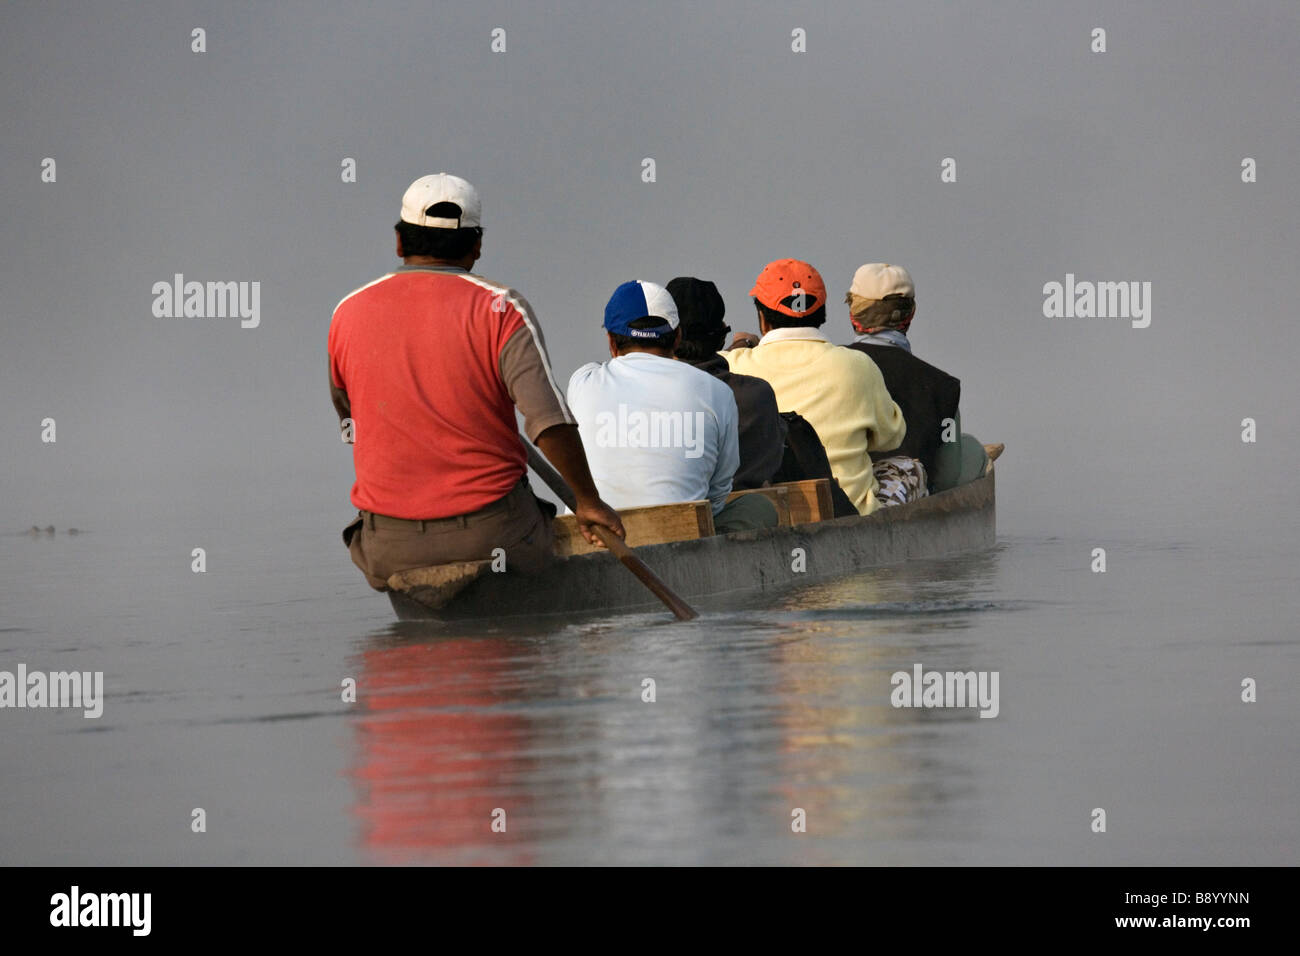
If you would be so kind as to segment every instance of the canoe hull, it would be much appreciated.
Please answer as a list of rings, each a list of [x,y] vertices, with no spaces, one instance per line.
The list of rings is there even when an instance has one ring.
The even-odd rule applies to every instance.
[[[640,547],[635,552],[678,594],[686,599],[740,592],[761,592],[837,577],[870,567],[986,549],[995,544],[995,475],[991,472],[981,479],[908,505],[884,509],[871,515]],[[466,621],[549,614],[575,614],[659,606],[653,596],[607,551],[560,559],[543,573],[530,577],[488,573],[469,586],[448,606],[434,611],[395,591],[388,592],[397,616],[403,620]],[[795,548],[803,549],[806,571],[792,571]]]

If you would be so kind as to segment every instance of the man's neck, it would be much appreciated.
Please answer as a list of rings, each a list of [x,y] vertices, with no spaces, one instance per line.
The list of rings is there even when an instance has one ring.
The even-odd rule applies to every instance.
[[[431,266],[449,266],[462,268],[468,270],[473,261],[464,259],[454,260],[441,259],[430,256],[408,256],[403,258],[404,265]]]

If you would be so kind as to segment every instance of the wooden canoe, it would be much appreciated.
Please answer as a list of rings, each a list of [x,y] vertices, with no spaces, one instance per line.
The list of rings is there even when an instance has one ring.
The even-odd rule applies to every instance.
[[[637,547],[633,550],[678,594],[687,599],[743,592],[762,592],[840,576],[866,568],[897,563],[907,559],[937,557],[990,548],[995,542],[995,476],[991,465],[983,478],[907,505],[882,509],[874,514]],[[457,621],[498,619],[507,617],[602,612],[656,607],[655,598],[609,552],[601,551],[559,558],[554,565],[535,577],[488,573],[476,575],[449,603],[436,609],[414,599],[419,591],[387,592],[399,619]],[[794,571],[796,549],[802,549],[807,570]]]

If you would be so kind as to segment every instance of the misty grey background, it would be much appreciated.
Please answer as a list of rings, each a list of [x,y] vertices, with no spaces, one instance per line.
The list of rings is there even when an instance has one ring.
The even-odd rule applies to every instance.
[[[1279,2],[686,4],[10,3],[0,14],[0,190],[2,529],[79,526],[97,534],[90,564],[6,537],[0,624],[39,632],[41,622],[110,667],[123,652],[106,634],[170,633],[174,654],[145,654],[161,671],[125,677],[145,695],[174,680],[219,689],[232,668],[265,674],[292,652],[302,695],[330,693],[337,669],[311,660],[348,652],[312,635],[382,626],[389,609],[364,588],[336,536],[350,515],[351,465],[326,394],[326,328],[339,298],[394,266],[392,228],[407,183],[439,169],[466,176],[481,190],[486,231],[479,271],[517,287],[537,309],[559,378],[604,353],[600,311],[619,281],[694,274],[718,282],[734,329],[754,328],[746,293],[764,263],[786,255],[811,260],[828,282],[833,339],[851,338],[842,296],[857,265],[873,260],[905,264],[917,283],[916,353],[962,379],[964,427],[1009,449],[999,468],[999,527],[1029,551],[1044,544],[1075,611],[1069,634],[1105,633],[1121,645],[1202,620],[1230,701],[1239,674],[1295,675],[1296,431],[1297,290],[1300,4]],[[261,281],[261,328],[242,330],[237,319],[154,319],[151,286],[179,271],[189,280]],[[1044,319],[1042,286],[1070,272],[1082,280],[1152,282],[1152,325],[1140,331],[1121,319]],[[1105,587],[1131,589],[1102,614],[1087,567],[1094,546],[1147,555],[1150,579],[1113,563]],[[1296,764],[1273,711],[1266,804],[1276,807]],[[205,594],[187,565],[191,547],[207,546],[222,598]],[[5,796],[11,814],[37,804],[36,779]],[[1050,596],[1006,577],[1023,556],[993,577],[1027,602]],[[1246,636],[1266,643],[1247,665],[1223,648]],[[217,622],[239,620],[239,662]],[[58,444],[40,442],[40,420],[57,419]],[[1258,420],[1258,444],[1241,443],[1241,419]],[[490,53],[492,28],[507,29],[508,53]],[[1094,26],[1107,29],[1108,53],[1089,52]],[[38,639],[9,645],[37,667]],[[1258,183],[1240,182],[1244,156],[1258,160]],[[792,28],[807,29],[807,54],[790,52]],[[358,182],[340,182],[342,158],[357,159]],[[192,28],[207,29],[207,53],[190,52]],[[944,157],[957,159],[957,183],[939,181]],[[57,160],[58,183],[40,182],[45,156]],[[237,767],[244,758],[234,749],[204,766]],[[641,182],[641,158],[656,159],[657,183]],[[1182,702],[1190,686],[1145,684]],[[157,747],[190,751],[162,732]],[[1155,580],[1175,583],[1143,603]],[[154,788],[140,781],[120,805]],[[341,602],[322,612],[323,590]],[[1254,845],[1277,847],[1270,829]]]
[[[345,518],[350,467],[323,390],[326,327],[339,298],[393,266],[392,231],[405,185],[427,171],[457,171],[482,191],[486,232],[481,272],[516,286],[538,310],[560,375],[604,353],[598,328],[604,301],[621,280],[695,274],[718,282],[734,328],[753,328],[746,293],[764,262],[788,255],[812,260],[832,291],[830,332],[850,339],[842,297],[858,264],[883,260],[907,265],[918,284],[917,353],[961,377],[967,428],[1012,449],[1001,495],[1003,522],[1064,522],[1096,530],[1137,521],[1201,521],[1206,509],[1249,520],[1248,496],[1279,508],[1289,501],[1298,458],[1290,378],[1297,353],[1295,249],[1299,7],[1289,2],[1062,5],[1040,3],[697,6],[354,4],[44,4],[7,7],[3,44],[3,398],[0,438],[10,476],[0,513],[10,525],[87,524],[159,509],[227,513],[274,506]],[[263,323],[254,331],[223,320],[153,318],[151,286],[178,271],[195,280],[261,280]],[[1044,319],[1042,285],[1065,276],[1153,282],[1151,328],[1136,331],[1122,320]],[[1259,444],[1241,445],[1240,419],[1259,421]],[[58,420],[58,445],[40,444],[39,421]],[[1240,182],[1241,157],[1259,161],[1259,183]],[[1108,53],[1090,53],[1090,29],[1108,29]],[[193,26],[208,30],[208,53],[189,52]],[[789,52],[793,26],[808,30],[808,53]],[[508,53],[490,53],[490,30],[507,29]],[[955,157],[959,181],[940,183],[939,162]],[[42,157],[58,161],[58,183],[40,182]],[[342,158],[358,160],[358,183],[340,182]],[[658,182],[642,183],[640,161],[655,158]]]

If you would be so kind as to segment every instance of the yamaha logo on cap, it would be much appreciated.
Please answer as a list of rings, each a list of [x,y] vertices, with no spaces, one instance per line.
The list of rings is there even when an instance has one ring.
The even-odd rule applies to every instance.
[[[653,283],[634,280],[622,284],[617,288],[605,308],[604,328],[611,333],[636,338],[655,338],[678,327],[679,318],[675,302],[665,288]],[[632,328],[631,323],[645,318],[659,318],[663,323],[655,328],[643,329]]]

